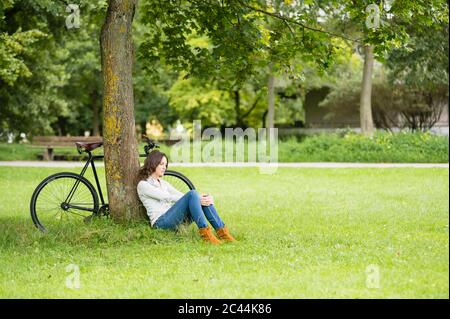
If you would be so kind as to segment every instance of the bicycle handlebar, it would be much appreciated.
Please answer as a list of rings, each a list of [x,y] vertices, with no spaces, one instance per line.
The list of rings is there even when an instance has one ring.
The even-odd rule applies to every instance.
[[[144,146],[144,151],[147,156],[153,148],[159,148],[159,145],[158,145],[152,140],[145,135],[143,135],[143,137],[146,141],[147,143],[148,144]]]
[[[159,145],[145,135],[141,136],[146,140],[147,144],[144,146],[144,150],[145,154],[140,154],[139,153],[140,157],[144,157],[148,156],[151,150],[155,148],[159,148]],[[81,153],[84,152],[88,153],[91,157],[96,158],[103,158],[103,155],[100,156],[96,155],[92,155],[90,149],[83,149],[83,146],[76,143],[77,150],[79,154],[83,154]]]

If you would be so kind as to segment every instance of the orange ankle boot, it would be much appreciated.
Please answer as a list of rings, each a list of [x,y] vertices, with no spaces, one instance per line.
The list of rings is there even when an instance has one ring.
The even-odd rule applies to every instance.
[[[213,244],[221,244],[221,241],[216,238],[209,227],[204,227],[206,228],[199,228],[199,232],[201,237],[204,241],[209,242]]]
[[[220,228],[216,230],[217,234],[219,238],[220,239],[224,241],[233,242],[237,242],[237,240],[230,234],[228,229],[224,226],[223,228]]]

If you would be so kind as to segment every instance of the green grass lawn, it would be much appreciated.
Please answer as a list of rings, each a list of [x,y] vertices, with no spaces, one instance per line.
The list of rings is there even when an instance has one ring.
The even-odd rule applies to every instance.
[[[29,213],[29,201],[34,188],[41,179],[62,169],[0,167],[0,297],[5,298],[320,298],[449,298],[449,198],[448,169],[288,169],[281,168],[273,175],[260,175],[257,168],[182,168],[178,170],[189,176],[200,191],[213,194],[220,214],[240,243],[212,246],[201,242],[194,225],[178,233],[151,229],[145,224],[119,226],[106,219],[95,220],[91,225],[63,226],[44,236],[33,227]],[[80,289],[66,288],[66,277],[71,275],[65,267],[74,263],[80,268]],[[373,283],[373,266],[379,273],[379,289],[367,284]]]

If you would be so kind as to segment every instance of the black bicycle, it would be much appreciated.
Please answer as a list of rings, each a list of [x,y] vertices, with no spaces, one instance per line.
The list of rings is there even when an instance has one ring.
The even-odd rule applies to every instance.
[[[77,174],[70,172],[63,172],[51,175],[44,179],[36,188],[31,198],[30,207],[30,212],[34,224],[41,232],[48,232],[47,228],[56,227],[64,223],[79,223],[86,222],[96,216],[109,216],[109,210],[108,205],[105,201],[102,191],[94,162],[95,160],[104,158],[103,155],[93,155],[92,151],[102,146],[103,142],[91,143],[75,142],[79,154],[88,153],[88,158],[81,172]],[[193,184],[187,177],[180,173],[172,170],[167,170],[164,175],[164,179],[181,192],[185,193],[195,188]],[[152,149],[160,147],[151,140],[147,138],[144,148],[145,154],[140,154],[139,157],[146,157]],[[96,188],[84,175],[90,164],[95,180]]]

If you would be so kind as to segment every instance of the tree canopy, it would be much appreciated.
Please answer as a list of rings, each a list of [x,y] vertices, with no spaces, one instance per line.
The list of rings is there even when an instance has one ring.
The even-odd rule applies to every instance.
[[[137,7],[133,36],[136,49],[136,62],[133,68],[136,122],[141,126],[151,118],[157,118],[166,129],[177,121],[188,122],[197,117],[202,119],[206,125],[229,125],[262,126],[266,115],[267,78],[272,71],[276,77],[275,119],[277,123],[291,123],[302,118],[302,105],[305,94],[313,87],[334,86],[341,81],[343,74],[352,74],[355,86],[359,80],[361,47],[364,43],[374,44],[376,58],[381,62],[387,73],[386,83],[401,82],[410,87],[433,89],[448,85],[448,4],[442,0],[424,1],[311,1],[212,0],[202,1],[189,0],[175,1],[140,0]],[[1,0],[0,5],[0,120],[2,131],[25,132],[32,134],[82,134],[86,129],[95,134],[102,134],[102,88],[99,41],[100,31],[108,4],[106,0],[95,2],[79,1],[81,23],[79,28],[68,29],[65,22],[69,14],[66,1],[47,1]]]

